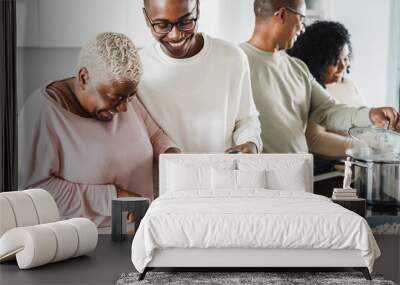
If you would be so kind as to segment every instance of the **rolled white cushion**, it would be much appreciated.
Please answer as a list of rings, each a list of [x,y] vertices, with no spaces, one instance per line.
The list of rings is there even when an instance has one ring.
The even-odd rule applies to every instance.
[[[88,253],[96,247],[97,243],[97,229],[93,222],[85,218],[77,218],[48,224],[44,224],[27,227],[20,227],[9,230],[0,238],[0,261],[4,261],[16,257],[20,269],[26,269],[36,267],[51,262],[55,262]]]
[[[88,219],[84,218],[75,218],[68,220],[64,220],[76,228],[78,235],[78,247],[74,256],[74,257],[82,255],[87,253],[95,249],[97,245],[98,239],[98,231],[96,225]]]
[[[52,230],[56,237],[57,246],[55,254],[51,262],[55,262],[70,258],[74,256],[78,248],[78,244],[79,240],[77,231],[71,224],[64,221],[60,221],[62,222],[57,222],[53,223],[43,224],[43,226],[48,228]]]
[[[36,225],[39,223],[38,215],[35,208],[32,198],[27,194],[22,191],[15,191],[11,192],[4,192],[0,194],[6,198],[9,202],[13,210],[15,216],[16,226],[18,227],[22,227]]]
[[[16,221],[14,213],[10,203],[6,198],[1,195],[0,196],[0,237],[6,232],[10,229],[14,228],[18,225],[16,225]]]
[[[42,189],[30,189],[22,192],[28,194],[31,198],[34,204],[39,220],[39,224],[49,223],[59,221],[60,218],[58,209],[54,199],[51,194],[47,191]]]
[[[49,263],[55,256],[57,245],[56,237],[51,229],[39,225],[35,226],[14,228],[6,232],[0,239],[0,261],[8,260],[16,254],[17,263],[20,269],[27,269]]]
[[[0,237],[8,230],[15,227],[31,226],[33,225],[59,221],[59,214],[57,206],[52,196],[48,191],[41,189],[28,189],[30,190],[6,192],[0,193]]]

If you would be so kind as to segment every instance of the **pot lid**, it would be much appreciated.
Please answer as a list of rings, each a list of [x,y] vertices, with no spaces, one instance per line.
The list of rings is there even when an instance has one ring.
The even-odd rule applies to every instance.
[[[354,147],[356,148],[351,148],[346,150],[346,155],[351,157],[356,160],[366,162],[382,163],[393,164],[400,164],[400,153],[387,152],[374,149],[367,147]]]
[[[346,151],[346,154],[356,159],[363,160],[363,161],[380,162],[396,163],[400,162],[400,134],[396,132],[382,128],[372,127],[354,127],[349,130],[350,136],[355,140],[354,147]]]
[[[367,147],[378,150],[392,152],[396,153],[400,153],[400,133],[385,129],[381,128],[373,127],[352,127],[349,131],[350,136],[359,142],[363,147]]]

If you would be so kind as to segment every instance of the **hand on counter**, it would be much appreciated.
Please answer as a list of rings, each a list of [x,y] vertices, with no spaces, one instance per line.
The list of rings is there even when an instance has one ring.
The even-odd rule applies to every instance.
[[[243,144],[234,146],[229,148],[226,151],[225,149],[225,153],[238,153],[236,152],[251,154],[258,154],[257,147],[254,143],[250,142],[248,142]]]
[[[167,153],[182,153],[182,152],[179,148],[173,147],[172,147],[168,149],[164,152]]]

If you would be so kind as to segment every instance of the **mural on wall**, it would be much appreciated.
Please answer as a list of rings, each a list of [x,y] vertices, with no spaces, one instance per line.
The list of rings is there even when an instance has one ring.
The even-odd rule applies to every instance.
[[[264,110],[278,104],[279,98],[272,98],[267,102],[261,102],[256,90],[268,90],[275,94],[272,88],[278,82],[291,82],[291,78],[277,79],[268,76],[258,88],[251,77],[258,66],[252,46],[246,43],[253,34],[255,20],[252,0],[235,1],[227,0],[201,0],[199,7],[192,7],[183,20],[160,23],[151,11],[143,11],[141,1],[120,0],[112,2],[105,0],[70,1],[58,0],[19,0],[16,5],[19,24],[17,57],[20,153],[20,188],[35,187],[50,189],[65,217],[88,216],[99,226],[110,225],[110,201],[113,197],[138,196],[153,199],[157,194],[157,180],[153,186],[153,169],[157,167],[157,157],[162,153],[199,152],[230,152],[255,153],[264,151],[269,152],[307,152],[314,149],[306,142],[304,131],[308,122],[308,106],[298,102],[295,113],[286,106],[280,117]],[[344,81],[345,72],[351,63],[353,81],[345,81],[352,90],[361,89],[357,94],[363,97],[356,105],[384,106],[396,101],[398,91],[388,85],[388,73],[394,68],[387,52],[383,52],[380,57],[371,57],[371,46],[377,45],[387,50],[392,43],[389,33],[368,29],[368,33],[346,13],[355,1],[329,1],[307,1],[308,10],[294,10],[294,14],[301,23],[303,13],[309,16],[304,23],[311,29],[314,20],[333,20],[342,22],[350,35],[354,57],[350,60],[349,40],[339,47],[340,52],[331,68],[341,65],[340,78],[335,81]],[[381,30],[390,31],[392,1],[386,0],[378,8],[385,19],[376,19]],[[320,84],[317,91],[324,95],[325,84],[336,83],[320,80],[310,67],[303,72],[310,72]],[[327,122],[334,128],[348,123],[346,115]],[[183,30],[176,39],[165,38],[174,28]],[[341,133],[336,133],[343,146],[349,141]],[[371,6],[361,15],[371,21]],[[382,72],[377,73],[370,68],[365,68],[365,64],[378,66]],[[376,34],[377,41],[369,45],[371,34]],[[188,66],[180,66],[177,58],[188,62]],[[77,19],[72,23],[68,20],[72,13]],[[321,132],[320,125],[308,127]],[[298,85],[296,90],[303,90],[304,85]],[[212,52],[206,55],[202,54],[209,48]],[[198,61],[191,66],[191,57]],[[345,156],[342,147],[338,156]],[[203,35],[195,33],[196,26]],[[381,97],[375,94],[390,94]]]

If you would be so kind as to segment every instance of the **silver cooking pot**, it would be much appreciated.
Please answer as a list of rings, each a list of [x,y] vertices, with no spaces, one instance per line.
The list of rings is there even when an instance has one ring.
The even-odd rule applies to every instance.
[[[383,208],[389,210],[395,208],[400,209],[400,134],[382,129],[370,128],[351,128],[349,133],[353,138],[362,143],[357,146],[346,151],[347,156],[351,158],[352,165],[354,166],[354,186],[357,190],[359,196],[367,200],[368,205],[379,208]]]
[[[368,204],[373,206],[400,207],[400,157],[393,157],[389,159],[385,159],[385,155],[380,155],[379,152],[366,148],[357,148],[353,149],[349,149],[345,152],[351,159],[354,170],[354,188],[356,188],[359,196],[366,199]]]

